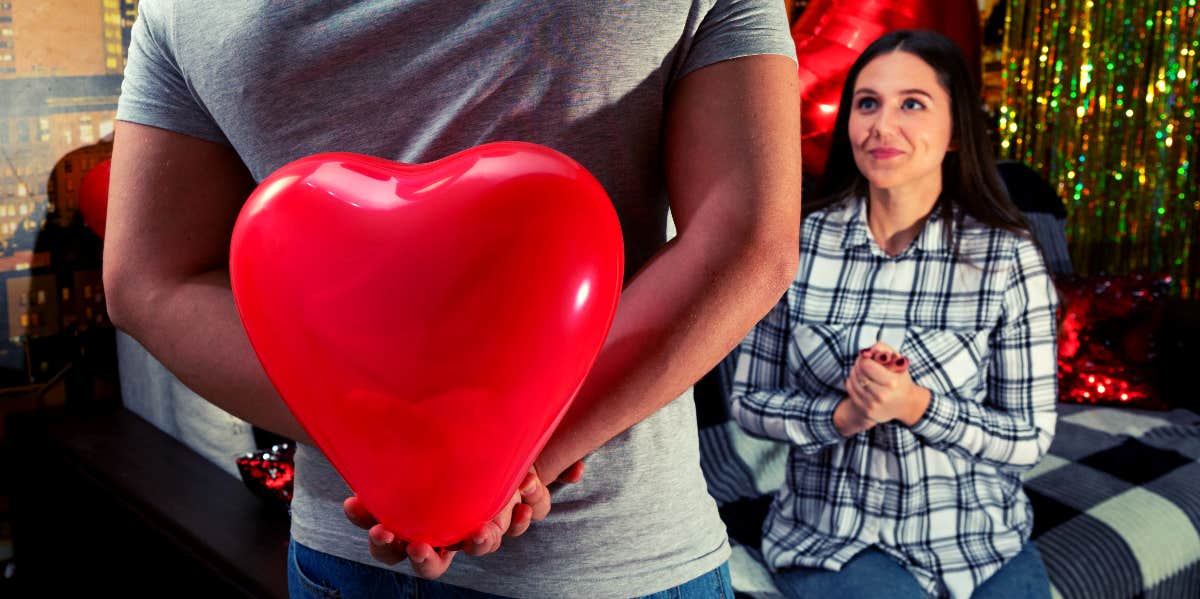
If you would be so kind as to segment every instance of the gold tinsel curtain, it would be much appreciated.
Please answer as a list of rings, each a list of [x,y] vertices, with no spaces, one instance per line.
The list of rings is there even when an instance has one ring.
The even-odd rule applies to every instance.
[[[1149,272],[1175,275],[1182,295],[1194,295],[1200,279],[1200,193],[1196,173],[1200,77],[1196,57],[1199,48],[1197,0],[1092,1],[1088,0],[1009,0],[1004,43],[1005,66],[1000,114],[1001,155],[1029,164],[1056,187],[1068,206],[1068,235],[1075,269],[1083,274]]]

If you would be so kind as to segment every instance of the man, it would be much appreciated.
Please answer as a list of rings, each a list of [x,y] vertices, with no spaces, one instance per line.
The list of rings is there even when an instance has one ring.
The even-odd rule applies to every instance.
[[[201,396],[260,426],[302,440],[307,438],[275,392],[254,356],[233,306],[227,269],[230,233],[238,211],[256,182],[293,159],[324,151],[352,151],[410,163],[427,162],[485,142],[510,139],[541,143],[570,155],[594,174],[612,198],[622,224],[629,277],[606,346],[571,409],[535,463],[537,475],[514,508],[464,544],[465,557],[409,545],[376,527],[367,539],[343,513],[342,500],[351,493],[317,449],[302,444],[297,454],[293,526],[292,593],[348,591],[346,577],[392,576],[382,566],[407,558],[392,569],[450,583],[433,587],[418,579],[395,579],[426,594],[475,591],[514,596],[640,596],[715,578],[728,594],[727,537],[700,473],[690,385],[727,353],[778,300],[795,274],[799,220],[799,108],[794,53],[782,8],[776,0],[659,0],[653,3],[502,0],[482,3],[402,2],[174,3],[142,0],[118,115],[104,277],[111,316]],[[520,537],[499,542],[502,532],[523,533],[526,519],[545,517],[549,499],[544,485],[586,455],[589,470],[581,482],[556,492],[553,512]],[[679,235],[665,244],[668,197]],[[371,525],[350,500],[348,513],[359,525]]]

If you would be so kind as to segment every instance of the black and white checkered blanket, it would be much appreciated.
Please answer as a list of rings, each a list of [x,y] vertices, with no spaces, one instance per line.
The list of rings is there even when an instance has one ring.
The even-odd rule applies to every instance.
[[[1036,512],[1033,538],[1047,566],[1054,596],[1068,599],[1145,598],[1200,598],[1200,415],[1186,410],[1156,412],[1062,404],[1056,437],[1046,458],[1025,476],[1025,487]],[[711,494],[717,499],[734,547],[731,568],[733,584],[740,597],[770,598],[778,595],[759,553],[761,530],[773,490],[784,481],[786,446],[749,437],[730,420],[718,389],[703,389],[704,381],[697,389],[702,461]]]

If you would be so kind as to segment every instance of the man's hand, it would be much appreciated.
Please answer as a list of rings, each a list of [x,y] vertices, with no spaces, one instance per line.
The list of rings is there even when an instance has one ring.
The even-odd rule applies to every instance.
[[[375,519],[356,496],[345,499],[343,506],[347,518],[355,525],[369,532],[369,551],[373,558],[387,565],[393,565],[408,558],[417,576],[429,579],[437,579],[448,569],[458,551],[462,551],[471,556],[479,556],[494,552],[500,547],[504,536],[517,537],[527,531],[532,522],[544,519],[551,509],[550,490],[541,482],[535,467],[531,469],[505,508],[473,534],[454,546],[445,548],[435,548],[426,543],[409,543],[398,538]],[[576,483],[583,477],[583,461],[578,461],[560,476],[557,482]]]

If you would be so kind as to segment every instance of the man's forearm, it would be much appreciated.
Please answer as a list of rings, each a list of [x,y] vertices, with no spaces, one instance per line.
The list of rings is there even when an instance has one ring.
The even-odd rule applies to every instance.
[[[796,272],[796,250],[781,247],[727,240],[728,251],[714,251],[697,240],[690,247],[683,237],[673,240],[641,270],[625,290],[611,332],[591,374],[536,463],[543,480],[552,480],[565,468],[672,401],[730,351],[782,295]]]
[[[215,405],[253,424],[297,440],[308,442],[307,436],[274,389],[256,356],[243,329],[234,304],[227,271],[213,271],[168,285],[159,285],[157,291],[140,296],[117,289],[110,290],[110,301],[117,301],[113,311],[117,325],[139,341],[186,386]]]

